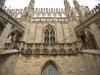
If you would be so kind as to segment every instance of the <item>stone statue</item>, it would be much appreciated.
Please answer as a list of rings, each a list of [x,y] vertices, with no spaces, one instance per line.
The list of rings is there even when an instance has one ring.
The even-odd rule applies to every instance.
[[[69,8],[70,10],[71,7],[68,1],[66,0],[64,0],[64,2],[65,8]]]
[[[91,13],[92,12],[93,15],[95,13],[93,9],[92,9]]]
[[[76,9],[80,9],[80,7],[79,3],[75,0],[73,0],[74,5]]]
[[[35,0],[31,0],[29,4],[28,8],[34,8],[34,6]]]
[[[91,15],[91,13],[87,5],[85,8],[85,16],[87,17]]]
[[[79,4],[76,0],[73,0],[73,2],[75,9],[78,14],[79,18],[80,23],[81,21],[82,15],[81,8]]]
[[[66,0],[64,0],[65,10],[65,15],[69,17],[70,17],[71,7],[68,1]]]
[[[34,6],[35,0],[31,0],[30,2],[27,10],[28,18],[31,19],[33,14],[34,8]]]
[[[100,11],[100,8],[99,3],[96,7],[97,11]]]
[[[71,10],[71,16],[72,20],[76,20],[76,13],[73,7]]]
[[[4,5],[6,0],[0,0],[0,7],[2,8]]]
[[[97,9],[95,8],[93,8],[95,12],[96,13],[97,13]]]

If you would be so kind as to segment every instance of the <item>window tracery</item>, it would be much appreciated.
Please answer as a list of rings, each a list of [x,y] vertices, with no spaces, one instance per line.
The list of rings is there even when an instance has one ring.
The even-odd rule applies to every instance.
[[[55,43],[55,32],[52,26],[48,26],[45,30],[44,35],[44,43],[48,44],[51,43]]]

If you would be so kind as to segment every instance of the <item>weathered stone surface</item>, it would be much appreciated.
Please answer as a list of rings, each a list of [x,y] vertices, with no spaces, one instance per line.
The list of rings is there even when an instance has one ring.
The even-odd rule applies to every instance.
[[[83,53],[83,55],[79,54],[81,55],[71,56],[55,56],[57,57],[53,56],[39,56],[38,60],[37,57],[31,56],[26,56],[17,54],[7,55],[5,57],[1,56],[0,59],[1,59],[0,62],[0,75],[29,75],[27,74],[34,75],[41,75],[41,70],[42,72],[43,67],[49,60],[53,61],[56,65],[56,66],[60,68],[57,69],[61,72],[61,75],[81,75],[79,74],[84,75],[93,75],[100,74],[100,64],[99,64],[100,62],[99,57],[100,59],[99,55],[95,56],[93,54]]]
[[[23,10],[19,9],[13,10],[15,9],[6,9],[6,11],[1,8],[0,15],[0,27],[4,27],[3,31],[0,31],[0,48],[5,49],[9,49],[12,51],[0,51],[0,75],[43,75],[42,72],[46,66],[50,64],[54,66],[57,70],[58,71],[58,75],[99,75],[100,73],[100,50],[99,52],[100,46],[100,24],[99,19],[100,21],[100,15],[99,11],[100,3],[92,12],[92,14],[89,10],[88,7],[80,7],[80,6],[76,0],[74,0],[75,9],[70,7],[70,5],[67,0],[65,1],[64,2],[65,6],[65,10],[63,9],[43,8],[39,8],[33,9],[34,4],[34,0],[31,0],[31,1],[28,7]],[[49,42],[45,42],[45,37],[49,37]],[[47,35],[46,30],[49,28],[49,33]],[[50,51],[54,51],[55,49],[55,55]],[[53,29],[54,34],[50,32]],[[20,51],[16,51],[12,49],[17,49]],[[51,36],[54,36],[53,41]],[[21,17],[18,18],[18,16],[19,15],[21,15]],[[15,19],[19,18],[17,22],[17,20]],[[12,15],[14,16],[12,18],[11,14]],[[82,34],[83,35],[85,36],[83,38]],[[82,23],[79,25],[77,24]],[[20,20],[21,24],[19,22]],[[24,31],[24,35],[23,32],[21,32]],[[16,35],[19,34],[21,35]],[[85,41],[85,46],[84,44]],[[82,50],[85,49],[87,50]]]

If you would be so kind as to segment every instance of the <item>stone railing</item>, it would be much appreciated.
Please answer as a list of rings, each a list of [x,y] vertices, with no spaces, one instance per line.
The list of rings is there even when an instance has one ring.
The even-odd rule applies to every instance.
[[[30,43],[20,42],[15,45],[10,43],[6,43],[5,46],[5,48],[3,49],[8,50],[12,50],[16,49],[20,51],[22,53],[20,54],[29,55],[75,55],[81,52],[83,52],[84,49],[86,53],[87,49],[88,51],[91,50],[99,50],[97,49],[90,49],[86,48],[82,45],[83,44],[78,42],[68,43],[58,43],[52,44],[38,43]]]
[[[30,54],[35,55],[74,55],[78,53],[79,51],[79,49],[76,42],[74,43],[59,43],[51,44],[37,43],[26,43],[22,42],[24,43],[19,43],[19,45],[16,45],[19,47],[14,48],[20,50],[22,54],[25,54],[32,55]],[[5,49],[11,49],[12,45],[10,43],[6,43],[5,45]]]
[[[55,17],[57,18],[51,17],[37,17],[39,18],[34,17],[33,19],[32,17],[32,22],[55,22],[53,21],[60,22],[64,22],[64,23],[68,21],[68,18],[64,17],[60,18],[62,17]]]
[[[50,44],[36,43],[34,44],[30,44],[30,46],[28,46],[28,48],[22,53],[27,54],[41,55],[39,54],[46,55],[50,54],[53,55],[57,55],[62,54],[60,55],[72,54],[76,54],[78,50],[77,46],[76,48],[75,45],[76,44],[68,43],[64,43]]]

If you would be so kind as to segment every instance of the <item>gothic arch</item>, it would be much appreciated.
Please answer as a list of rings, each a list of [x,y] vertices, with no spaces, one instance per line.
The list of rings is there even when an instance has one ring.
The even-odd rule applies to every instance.
[[[22,36],[22,32],[16,29],[13,30],[9,33],[8,38],[11,34],[12,35],[16,34]]]
[[[84,30],[84,31],[88,31],[89,32],[92,34],[94,33],[89,29],[87,28],[85,29]]]
[[[19,41],[21,40],[22,36],[22,32],[16,29],[12,31],[11,31],[8,36],[6,40],[5,45],[7,44],[11,44],[10,48],[14,49],[18,49],[18,45],[17,47]]]
[[[44,30],[49,27],[51,27],[55,30],[56,30],[55,27],[50,24],[49,24],[45,26],[44,29]]]
[[[98,48],[97,43],[93,34],[89,29],[84,29],[83,34],[82,32],[81,38],[82,42],[85,47],[86,48],[93,49],[97,49]]]
[[[58,21],[58,23],[62,25],[63,23],[64,22]]]
[[[10,36],[10,33],[14,32],[18,32],[17,31],[21,33],[22,34],[24,33],[18,29],[12,29],[9,34]]]
[[[42,24],[43,22],[42,21],[38,21],[37,23]]]
[[[43,38],[45,40],[43,40],[45,44],[46,42],[45,43],[46,39],[45,41],[46,37],[48,38],[49,36],[49,39],[52,37],[51,41],[52,40],[51,42],[50,39],[48,43],[52,43],[56,43],[56,33],[57,35],[55,27],[49,24],[45,26],[43,30]],[[54,42],[53,41],[54,39]]]
[[[62,75],[62,72],[60,66],[59,68],[59,64],[58,66],[54,61],[50,60],[45,63],[43,65],[40,69],[41,73],[40,71],[41,74],[39,75],[44,75],[43,72],[49,65],[51,65],[56,69],[57,73],[57,75]]]

